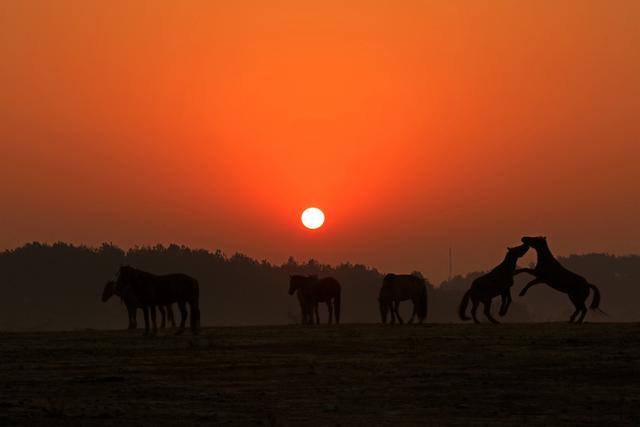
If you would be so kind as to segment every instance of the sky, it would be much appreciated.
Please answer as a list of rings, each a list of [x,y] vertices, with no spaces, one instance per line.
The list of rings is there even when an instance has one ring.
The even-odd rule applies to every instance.
[[[35,241],[98,245],[105,241],[124,246],[177,243],[282,263],[290,256],[333,264],[346,261],[371,265],[386,273],[419,271],[436,283],[448,276],[448,250],[452,247],[454,273],[488,269],[502,261],[507,246],[517,245],[522,235],[547,235],[552,250],[559,255],[594,252],[619,254],[640,253],[640,25],[640,2],[633,0],[431,0],[219,1],[29,0],[0,2],[0,249],[7,249]],[[313,232],[300,224],[300,213],[308,206],[319,206],[326,214],[325,226]]]

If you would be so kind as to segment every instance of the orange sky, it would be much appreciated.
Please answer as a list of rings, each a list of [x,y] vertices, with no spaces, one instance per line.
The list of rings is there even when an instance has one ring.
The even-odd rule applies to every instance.
[[[502,258],[507,244],[517,244],[522,234],[547,234],[557,254],[592,252],[640,253],[640,166],[640,2],[635,0],[427,1],[143,1],[1,1],[0,7],[0,248],[10,248],[34,240],[97,244],[108,240],[122,246],[175,242],[282,262],[290,255],[333,263],[346,260],[378,266],[382,271],[420,271],[436,282],[447,275],[447,247],[453,246],[456,272],[490,268]],[[315,233],[303,229],[298,220],[302,209],[315,204],[327,214],[327,226]]]

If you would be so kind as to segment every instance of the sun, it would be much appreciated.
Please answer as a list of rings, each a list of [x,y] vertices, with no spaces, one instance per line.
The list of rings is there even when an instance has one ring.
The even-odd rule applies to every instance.
[[[324,224],[325,218],[324,213],[319,209],[314,207],[310,207],[305,209],[301,216],[301,220],[303,225],[307,228],[313,230],[320,228]]]

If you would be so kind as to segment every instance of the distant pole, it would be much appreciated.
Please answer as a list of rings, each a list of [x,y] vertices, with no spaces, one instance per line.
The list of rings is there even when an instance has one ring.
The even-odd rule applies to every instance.
[[[452,277],[452,249],[450,246],[449,251],[449,275],[448,280],[451,281]]]

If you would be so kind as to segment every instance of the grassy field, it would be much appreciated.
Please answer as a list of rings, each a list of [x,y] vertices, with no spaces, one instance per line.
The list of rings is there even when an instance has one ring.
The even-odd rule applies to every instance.
[[[176,337],[163,330],[157,338],[140,337],[140,331],[80,331],[76,332],[0,334],[0,425],[262,425],[266,426],[311,425],[345,426],[360,425],[638,425],[640,421],[640,324],[550,324],[466,325],[385,326],[373,325],[208,328],[199,336]]]

